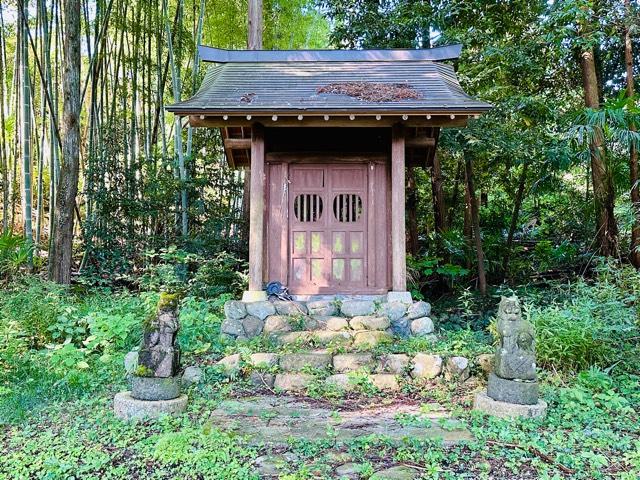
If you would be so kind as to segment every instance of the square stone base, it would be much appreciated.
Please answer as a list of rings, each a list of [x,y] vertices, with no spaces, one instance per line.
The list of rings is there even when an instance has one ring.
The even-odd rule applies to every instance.
[[[541,418],[546,415],[547,405],[546,401],[540,400],[534,405],[526,405],[503,402],[494,400],[488,396],[485,390],[477,393],[474,400],[474,409],[490,415],[502,418]]]
[[[255,291],[248,290],[243,292],[242,301],[247,303],[263,301],[267,301],[267,296],[266,291],[261,290]]]
[[[387,302],[391,303],[396,302],[407,304],[412,304],[413,302],[410,292],[406,291],[390,291],[387,295]]]

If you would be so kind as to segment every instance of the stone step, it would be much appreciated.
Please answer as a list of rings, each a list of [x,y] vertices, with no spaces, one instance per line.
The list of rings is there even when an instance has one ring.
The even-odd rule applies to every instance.
[[[367,352],[353,353],[331,353],[326,350],[296,353],[255,353],[243,359],[240,354],[229,355],[217,362],[225,374],[232,376],[246,375],[250,382],[260,388],[274,389],[285,392],[304,393],[314,387],[324,388],[333,392],[337,390],[342,393],[364,391],[399,392],[405,382],[429,380],[442,376],[448,381],[461,382],[469,378],[472,366],[486,373],[492,368],[487,355],[480,355],[472,362],[462,356],[452,356],[445,358],[439,355],[427,353],[419,353],[411,355],[401,353],[376,355]]]
[[[472,440],[472,436],[461,421],[451,418],[450,414],[439,405],[434,403],[424,406],[417,404],[395,403],[365,407],[361,409],[351,410],[336,409],[335,405],[324,405],[316,401],[312,403],[304,399],[288,396],[264,395],[223,401],[212,413],[210,420],[217,428],[236,433],[247,438],[251,445],[287,446],[291,439],[312,441],[333,440],[340,442],[373,435],[380,435],[392,442],[399,442],[406,438],[418,439],[439,438],[446,444],[450,445],[463,441]]]

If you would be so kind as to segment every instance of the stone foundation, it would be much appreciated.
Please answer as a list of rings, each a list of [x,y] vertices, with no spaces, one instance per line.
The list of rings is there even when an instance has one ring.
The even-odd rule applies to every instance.
[[[222,334],[232,339],[241,340],[248,339],[261,335],[268,336],[281,343],[310,342],[313,337],[316,344],[323,345],[334,343],[360,345],[369,345],[389,341],[394,337],[425,336],[433,334],[434,325],[430,317],[431,305],[423,301],[412,303],[394,302],[366,299],[335,300],[290,301],[259,301],[255,302],[229,301],[224,305],[225,319],[221,327]]]
[[[474,409],[488,414],[494,416],[502,418],[540,418],[546,416],[547,407],[547,403],[541,399],[532,405],[526,405],[504,402],[495,400],[488,396],[486,391],[482,391],[476,394],[474,401]]]

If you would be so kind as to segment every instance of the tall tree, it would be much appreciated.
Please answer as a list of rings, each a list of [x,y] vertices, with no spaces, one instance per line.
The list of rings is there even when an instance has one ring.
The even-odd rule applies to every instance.
[[[80,84],[81,62],[80,24],[81,16],[81,7],[80,0],[63,0],[64,37],[63,42],[63,63],[62,82],[63,104],[62,129],[62,161],[56,205],[56,215],[57,225],[55,230],[54,249],[54,255],[50,260],[50,278],[59,283],[64,284],[70,284],[73,256],[74,212],[78,187],[80,160],[80,121],[81,93]]]
[[[20,140],[22,159],[23,189],[22,194],[22,208],[24,231],[25,237],[28,243],[33,244],[32,211],[31,148],[32,115],[31,108],[31,81],[29,73],[28,36],[28,2],[23,0],[19,9],[18,20],[20,27],[20,79],[21,91]],[[31,253],[29,259],[29,265],[32,262]]]
[[[487,291],[487,285],[484,260],[484,253],[480,228],[478,199],[476,197],[472,161],[468,152],[465,156],[465,174],[467,197],[469,205],[470,218],[472,228],[477,260],[478,276],[478,289],[482,295],[486,295]]]
[[[630,259],[632,263],[636,268],[640,268],[640,184],[638,162],[638,153],[635,145],[633,142],[630,147],[629,158],[630,182],[630,196],[632,205],[633,219],[630,250]],[[626,93],[629,98],[633,98],[635,94],[634,81],[634,64],[631,33],[632,17],[631,3],[630,0],[625,0],[625,17],[623,33],[624,47],[624,53],[626,76]],[[630,131],[636,131],[635,123],[630,124]]]

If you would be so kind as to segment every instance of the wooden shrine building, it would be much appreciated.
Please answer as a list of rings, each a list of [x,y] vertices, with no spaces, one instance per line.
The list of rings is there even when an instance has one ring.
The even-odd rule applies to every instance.
[[[436,151],[440,128],[466,126],[468,119],[489,110],[490,105],[472,98],[462,90],[452,66],[442,61],[459,58],[461,45],[421,50],[391,50],[229,51],[200,46],[201,60],[212,63],[198,92],[190,99],[167,107],[170,112],[187,117],[191,127],[220,128],[228,161],[233,168],[250,168],[249,290],[244,296],[245,302],[266,299],[262,286],[276,280],[287,286],[292,294],[302,296],[330,294],[365,295],[388,295],[389,300],[411,301],[406,289],[405,226],[405,166],[429,166]]]

